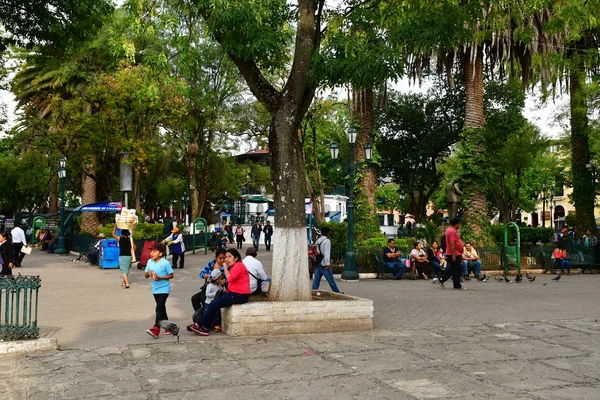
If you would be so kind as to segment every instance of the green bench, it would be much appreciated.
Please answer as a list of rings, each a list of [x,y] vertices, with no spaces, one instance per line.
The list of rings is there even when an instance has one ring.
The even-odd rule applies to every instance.
[[[589,270],[590,274],[593,274],[592,266],[599,266],[600,264],[595,262],[594,258],[594,254],[590,253],[583,253],[580,251],[570,256],[571,260],[570,262],[572,267],[576,267],[580,268],[582,275],[585,271],[585,268]]]

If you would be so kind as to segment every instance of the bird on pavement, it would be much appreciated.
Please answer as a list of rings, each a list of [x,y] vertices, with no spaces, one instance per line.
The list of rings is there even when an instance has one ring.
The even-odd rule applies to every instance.
[[[526,270],[526,277],[529,281],[530,279],[531,281],[532,277]]]
[[[533,276],[529,279],[527,280],[531,283],[533,283],[535,281],[536,277],[537,276]]]
[[[546,282],[542,285],[545,286],[547,285],[547,282]]]
[[[504,277],[504,281],[508,283],[510,283],[511,282],[506,275]]]
[[[515,279],[515,282],[521,282],[522,280],[522,275],[518,274]]]
[[[179,343],[180,337],[180,329],[177,324],[171,321],[167,320],[163,320],[159,322],[160,327],[164,329],[169,330],[171,331],[174,337],[176,337],[178,343]]]
[[[561,275],[558,275],[554,278],[551,279],[554,281],[559,281],[561,279]]]

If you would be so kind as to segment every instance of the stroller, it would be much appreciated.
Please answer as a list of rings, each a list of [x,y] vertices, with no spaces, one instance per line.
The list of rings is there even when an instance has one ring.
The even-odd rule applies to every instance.
[[[144,244],[140,258],[137,267],[140,270],[146,267],[147,263],[150,258],[150,252],[152,248],[152,246],[158,241],[152,240],[150,241],[145,241]]]

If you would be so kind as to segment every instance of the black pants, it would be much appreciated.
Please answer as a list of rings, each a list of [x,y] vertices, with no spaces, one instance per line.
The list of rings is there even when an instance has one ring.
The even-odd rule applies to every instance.
[[[237,249],[242,249],[243,243],[243,236],[241,235],[236,235]]]
[[[12,244],[13,250],[13,263],[14,263],[16,267],[20,267],[23,259],[25,255],[25,254],[20,252],[23,246],[23,243],[14,243]]]
[[[185,253],[182,253],[178,254],[173,254],[173,260],[172,258],[173,263],[173,267],[174,269],[177,268],[178,259],[180,259],[180,263],[179,264],[180,268],[184,268],[184,259]]]
[[[454,288],[460,289],[462,286],[460,282],[462,275],[463,268],[462,263],[462,256],[456,256],[456,260],[452,261],[453,256],[447,255],[447,261],[448,265],[445,270],[440,280],[443,283],[452,277],[453,285]]]
[[[218,298],[214,300],[209,304],[207,309],[201,321],[200,325],[206,328],[210,328],[212,323],[220,309],[224,307],[230,306],[234,304],[243,304],[248,302],[249,294],[241,294],[229,292]]]
[[[271,236],[269,235],[265,235],[265,246],[267,251],[270,251],[271,243]]]
[[[159,326],[159,322],[164,320],[168,320],[168,318],[166,310],[166,302],[169,295],[170,294],[153,294],[154,297],[156,302],[156,313],[155,326]]]
[[[4,264],[0,264],[0,269],[1,267],[0,274],[0,275],[5,276],[12,276],[12,269],[8,267],[9,262],[5,262]]]

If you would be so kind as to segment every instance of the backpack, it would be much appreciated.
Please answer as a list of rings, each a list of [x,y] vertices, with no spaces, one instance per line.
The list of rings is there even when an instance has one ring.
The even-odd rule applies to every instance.
[[[196,323],[200,323],[200,321],[204,314],[206,297],[206,291],[208,283],[208,279],[201,288],[199,293],[200,295],[200,307],[194,312],[193,317],[193,321]]]
[[[312,265],[319,265],[322,261],[324,257],[324,256],[320,251],[320,245],[322,241],[321,242],[309,245],[308,255],[309,261],[310,261]]]

